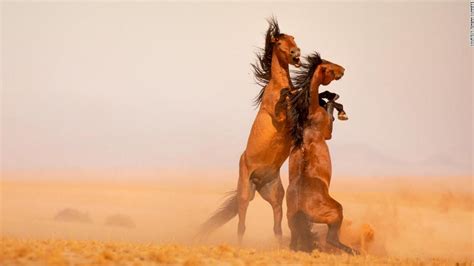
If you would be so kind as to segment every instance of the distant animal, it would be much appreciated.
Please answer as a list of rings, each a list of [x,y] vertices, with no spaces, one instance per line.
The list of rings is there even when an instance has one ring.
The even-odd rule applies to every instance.
[[[332,133],[332,118],[319,103],[319,87],[327,85],[335,80],[339,80],[344,74],[345,69],[341,66],[322,59],[317,52],[307,57],[307,62],[296,75],[294,83],[300,90],[294,94],[289,94],[289,104],[288,108],[291,131],[294,141],[289,160],[289,184],[286,195],[288,224],[291,232],[291,238],[290,249],[295,250],[310,251],[314,249],[311,228],[311,223],[321,223],[329,225],[326,242],[350,254],[359,254],[357,251],[341,243],[338,236],[343,219],[343,206],[329,195],[329,188],[331,177],[331,160],[326,140],[331,139]]]
[[[251,129],[246,148],[240,158],[239,167],[239,176],[237,190],[230,193],[229,197],[217,211],[201,226],[200,235],[206,235],[224,224],[237,215],[239,219],[238,226],[238,239],[240,244],[246,228],[245,224],[248,205],[254,197],[256,190],[270,204],[273,210],[274,222],[273,230],[276,237],[281,243],[282,231],[282,206],[284,195],[284,189],[281,182],[280,169],[284,161],[288,158],[292,141],[289,134],[287,124],[287,112],[280,104],[281,90],[292,87],[289,71],[289,64],[299,67],[300,63],[300,50],[296,44],[293,36],[281,33],[277,20],[273,18],[268,20],[269,24],[265,39],[265,47],[260,54],[257,54],[257,63],[252,65],[257,82],[263,87],[255,100],[260,107]]]

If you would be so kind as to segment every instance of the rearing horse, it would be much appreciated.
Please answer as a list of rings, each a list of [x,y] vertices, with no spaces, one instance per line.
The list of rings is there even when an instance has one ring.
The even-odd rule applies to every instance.
[[[240,158],[239,167],[239,177],[237,190],[233,192],[217,212],[202,225],[200,233],[207,234],[224,224],[238,214],[239,219],[238,228],[238,239],[241,244],[245,229],[245,223],[247,210],[249,203],[254,197],[256,191],[273,207],[274,223],[274,234],[281,242],[282,230],[281,226],[282,216],[282,204],[284,196],[284,190],[280,177],[280,168],[289,155],[291,144],[291,139],[288,132],[286,117],[286,106],[280,104],[286,100],[281,98],[282,89],[287,89],[292,87],[289,71],[289,63],[299,68],[300,62],[300,51],[295,42],[293,36],[281,33],[277,21],[273,18],[269,20],[269,27],[266,33],[265,47],[261,54],[257,54],[258,58],[257,64],[253,64],[254,72],[258,82],[263,87],[256,100],[260,107],[250,132],[246,148]]]
[[[358,252],[340,242],[338,234],[343,220],[343,214],[342,205],[329,195],[329,188],[332,172],[330,155],[326,140],[331,139],[332,129],[332,118],[319,103],[319,89],[321,85],[325,86],[335,80],[339,80],[344,74],[345,69],[341,66],[322,59],[316,52],[308,58],[309,63],[304,65],[302,69],[296,77],[295,82],[301,90],[290,96],[289,123],[292,127],[291,132],[294,138],[294,146],[291,151],[289,162],[289,185],[287,191],[287,214],[288,222],[291,232],[291,239],[290,248],[294,250],[302,250],[310,252],[313,248],[313,241],[310,229],[311,223],[323,223],[328,225],[327,242],[344,251],[351,254],[358,254]]]

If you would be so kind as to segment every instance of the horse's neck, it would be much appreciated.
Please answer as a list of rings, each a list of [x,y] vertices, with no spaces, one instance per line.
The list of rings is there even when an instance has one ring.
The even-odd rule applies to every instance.
[[[313,78],[310,85],[310,104],[309,115],[310,115],[314,114],[317,110],[319,106],[319,87],[320,85],[316,78]]]
[[[278,91],[284,88],[289,88],[290,86],[290,82],[291,82],[289,74],[289,65],[287,64],[281,63],[278,58],[274,52],[272,56],[271,73],[271,81],[274,85],[274,89],[278,90]]]
[[[273,53],[271,68],[271,79],[266,87],[262,103],[260,108],[267,111],[271,114],[275,115],[275,109],[279,103],[282,89],[289,88],[292,86],[289,74],[289,68],[288,64],[281,63],[275,53]]]

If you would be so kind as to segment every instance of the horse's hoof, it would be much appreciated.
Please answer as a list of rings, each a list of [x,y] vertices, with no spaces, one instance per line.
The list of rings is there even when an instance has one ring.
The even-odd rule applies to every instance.
[[[354,249],[351,249],[351,252],[348,253],[351,255],[357,256],[361,254],[358,250]]]
[[[339,114],[338,115],[338,119],[340,120],[344,120],[342,121],[348,120],[348,115],[347,117],[346,113],[341,113]]]

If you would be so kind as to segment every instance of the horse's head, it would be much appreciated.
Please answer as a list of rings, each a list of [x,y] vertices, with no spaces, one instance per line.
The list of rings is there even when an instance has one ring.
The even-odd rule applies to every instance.
[[[274,51],[276,55],[281,62],[285,64],[290,64],[300,68],[300,64],[301,66],[300,55],[301,55],[300,50],[294,40],[293,36],[285,34],[281,34],[277,37],[272,37],[271,41],[274,46]]]
[[[339,80],[344,74],[345,69],[341,66],[328,61],[323,59],[321,64],[319,64],[315,72],[316,79],[315,79],[319,84],[326,85],[330,84],[333,80]]]
[[[272,66],[274,62],[279,64],[279,68],[288,69],[289,64],[299,67],[301,66],[300,55],[300,50],[296,44],[293,36],[281,33],[279,27],[277,20],[273,17],[267,20],[269,24],[265,36],[265,47],[257,55],[257,63],[252,65],[257,83],[263,87],[256,99],[256,103],[258,104],[262,102],[264,92],[272,77]]]
[[[304,129],[310,113],[314,114],[316,110],[320,109],[319,98],[319,89],[320,85],[328,85],[334,80],[340,79],[344,74],[345,69],[341,66],[322,59],[319,53],[315,52],[305,58],[307,62],[302,65],[300,69],[295,71],[295,75],[292,79],[294,87],[299,89],[290,95],[289,100],[290,105],[289,112],[290,133],[293,139],[295,146],[300,146],[303,141],[303,137]],[[329,123],[329,127],[326,128],[327,132],[324,133],[326,138],[330,138],[331,129],[332,123]]]

